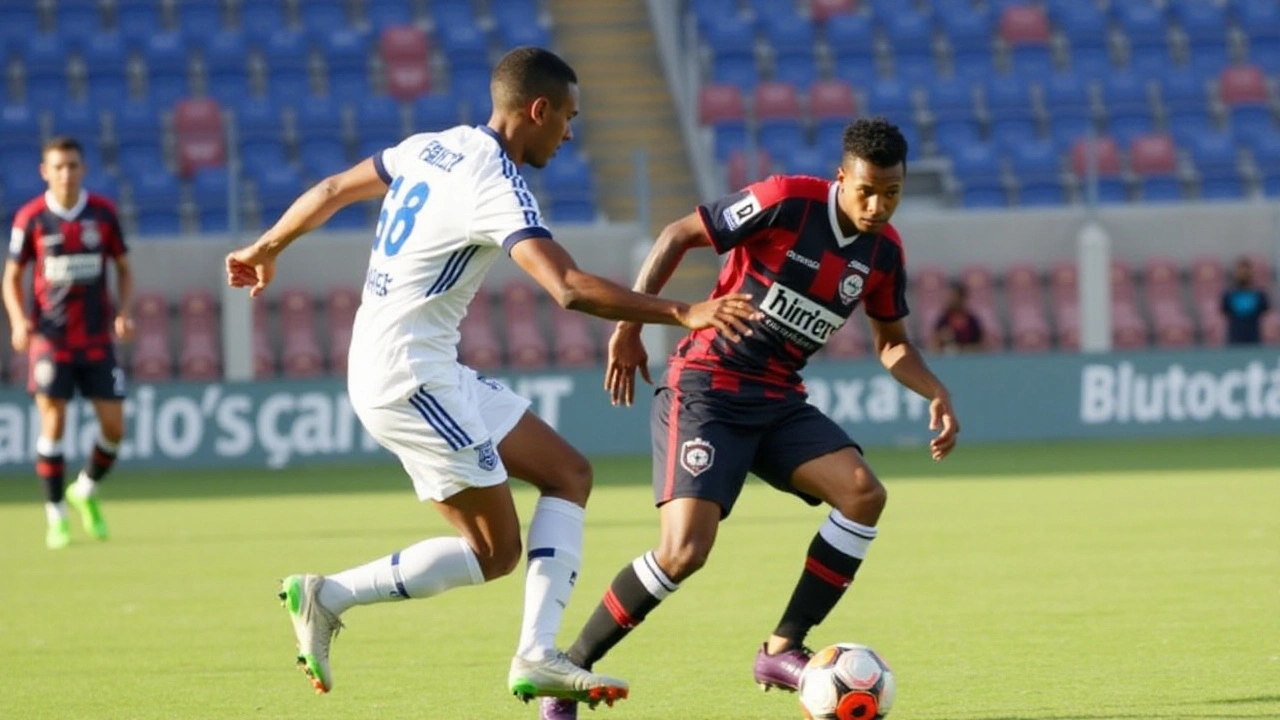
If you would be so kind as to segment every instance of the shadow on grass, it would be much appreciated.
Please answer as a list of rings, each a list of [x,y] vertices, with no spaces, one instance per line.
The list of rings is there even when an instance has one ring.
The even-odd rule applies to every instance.
[[[1199,701],[1193,704],[1214,705],[1250,704],[1271,703],[1275,703],[1280,704],[1280,694],[1275,694],[1271,695],[1264,695]]]
[[[1280,474],[1280,444],[1271,437],[1233,437],[1133,441],[1086,441],[963,445],[943,463],[931,461],[926,448],[877,448],[868,451],[868,459],[880,476],[887,479],[1016,478],[1096,472],[1119,472],[1213,470],[1276,468]],[[397,463],[319,464],[272,470],[264,468],[188,468],[161,470],[133,470],[125,461],[105,484],[105,493],[112,501],[227,498],[393,492],[413,498],[411,483]],[[651,481],[648,456],[596,458],[594,465],[597,486],[646,485]],[[0,503],[39,503],[43,494],[33,475],[13,474],[0,477]]]

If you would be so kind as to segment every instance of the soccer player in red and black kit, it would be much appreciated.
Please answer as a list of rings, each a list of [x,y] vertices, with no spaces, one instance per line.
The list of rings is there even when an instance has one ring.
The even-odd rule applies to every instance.
[[[36,444],[36,470],[46,490],[48,525],[46,543],[51,550],[64,547],[71,541],[65,503],[77,508],[86,531],[102,541],[108,534],[97,500],[97,485],[113,465],[124,431],[125,376],[116,363],[113,335],[127,341],[134,326],[129,314],[133,280],[118,218],[112,202],[81,188],[85,170],[81,145],[73,138],[59,137],[44,143],[40,172],[48,191],[23,206],[15,216],[3,282],[3,299],[11,326],[14,351],[29,353],[30,385],[40,416],[40,434]],[[75,484],[64,489],[63,437],[67,404],[77,391],[92,402],[99,424],[99,437]],[[27,264],[34,264],[34,312],[28,316],[24,300],[23,277]],[[105,268],[110,260],[116,269],[117,305],[113,310]]]
[[[707,560],[720,522],[728,516],[749,472],[813,505],[825,503],[833,508],[811,541],[798,582],[775,630],[757,652],[753,674],[761,686],[794,690],[810,653],[803,644],[808,632],[828,615],[853,579],[876,533],[887,492],[863,458],[859,446],[833,421],[807,402],[799,373],[809,356],[824,346],[861,302],[871,323],[878,357],[897,381],[930,401],[931,455],[939,461],[954,448],[959,427],[948,392],[907,338],[904,255],[901,239],[889,221],[900,199],[908,145],[897,127],[880,118],[858,120],[845,129],[843,157],[834,182],[808,177],[771,177],[694,212],[664,229],[642,268],[635,290],[658,293],[689,248],[709,246],[728,257],[712,297],[736,291],[751,294],[763,317],[745,321],[738,338],[695,331],[678,345],[652,407],[653,480],[661,527],[658,547],[621,569],[569,652],[572,662],[589,669]],[[636,369],[648,378],[639,325],[620,323],[610,342],[606,384],[615,403],[631,404]],[[575,704],[546,698],[541,706],[543,720],[576,718]]]

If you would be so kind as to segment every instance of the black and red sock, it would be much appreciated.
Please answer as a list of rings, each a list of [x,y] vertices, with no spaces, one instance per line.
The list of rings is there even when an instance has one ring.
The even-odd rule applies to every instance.
[[[95,443],[90,455],[86,462],[83,472],[88,478],[96,483],[101,481],[112,468],[116,459],[119,448],[119,442],[113,443],[99,436]]]
[[[614,579],[599,605],[595,609],[568,653],[570,660],[587,670],[618,643],[667,597],[680,587],[660,569],[652,550],[623,568]]]
[[[810,544],[803,571],[774,634],[787,639],[795,646],[802,645],[810,629],[823,621],[840,599],[853,580],[865,556],[869,544],[876,537],[877,529],[847,519],[833,510]]]

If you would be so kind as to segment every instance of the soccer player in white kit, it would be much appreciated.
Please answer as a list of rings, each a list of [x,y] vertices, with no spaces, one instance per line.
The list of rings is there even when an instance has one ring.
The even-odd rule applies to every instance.
[[[430,538],[380,559],[331,575],[295,575],[285,578],[280,596],[291,615],[298,644],[298,663],[319,693],[333,687],[328,658],[330,640],[342,625],[338,616],[354,605],[430,597],[451,588],[478,584],[513,572],[521,555],[520,525],[506,480],[510,475],[534,484],[541,493],[528,532],[528,558],[522,631],[507,681],[512,692],[525,701],[535,696],[570,698],[593,705],[627,697],[627,683],[574,666],[554,643],[580,565],[584,508],[593,479],[589,462],[529,409],[529,401],[457,362],[458,326],[488,269],[504,251],[564,307],[615,320],[681,325],[691,329],[713,327],[734,338],[745,329],[740,319],[758,317],[745,294],[689,305],[633,292],[580,270],[542,224],[538,205],[517,169],[523,163],[542,168],[572,133],[569,122],[578,112],[577,78],[571,67],[550,51],[525,46],[511,51],[496,65],[491,83],[494,111],[487,125],[416,134],[304,192],[260,240],[226,257],[229,284],[260,294],[273,277],[277,256],[286,246],[348,204],[384,196],[361,303],[355,320],[349,359],[349,393],[353,408],[370,434],[399,458],[422,501],[431,500],[461,536]]]

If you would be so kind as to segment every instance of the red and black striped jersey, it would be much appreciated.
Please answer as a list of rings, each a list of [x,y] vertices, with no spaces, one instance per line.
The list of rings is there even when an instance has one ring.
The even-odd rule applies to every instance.
[[[800,371],[812,354],[821,349],[861,302],[868,317],[891,322],[908,315],[904,253],[900,236],[890,224],[875,234],[859,233],[845,237],[836,218],[836,183],[812,177],[774,176],[697,209],[716,251],[728,255],[711,298],[734,292],[750,293],[764,318],[748,323],[754,333],[734,343],[712,328],[693,332],[679,344],[671,360],[672,374],[705,387],[738,391],[750,386],[801,391]],[[708,375],[695,380],[690,373]]]
[[[9,259],[22,265],[34,263],[34,324],[36,333],[50,342],[56,352],[99,350],[112,344],[113,306],[109,295],[106,270],[107,260],[123,256],[127,250],[114,205],[104,197],[82,191],[79,201],[71,208],[59,208],[47,194],[37,197],[22,207],[15,216],[9,249]]]

